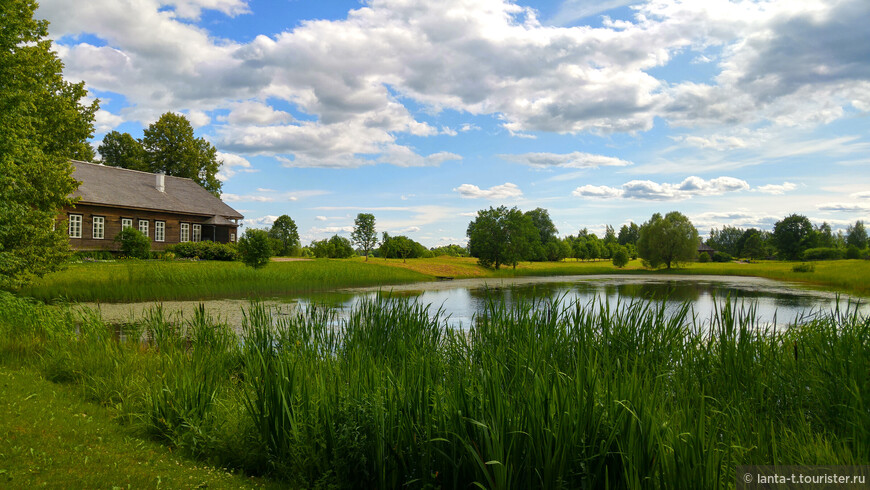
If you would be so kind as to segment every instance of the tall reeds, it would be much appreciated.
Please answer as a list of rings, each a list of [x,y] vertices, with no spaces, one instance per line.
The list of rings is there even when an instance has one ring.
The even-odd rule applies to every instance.
[[[79,324],[60,313],[47,314],[45,307],[2,295],[0,330],[5,363],[30,361],[58,381],[81,383],[93,397],[116,406],[147,433],[198,455],[254,473],[266,473],[301,487],[330,486],[353,488],[437,487],[538,488],[715,488],[733,486],[736,464],[865,464],[870,458],[870,320],[852,311],[833,311],[778,330],[757,322],[752,305],[724,299],[708,318],[698,318],[687,304],[675,310],[662,303],[644,301],[579,304],[556,300],[522,303],[509,307],[494,300],[464,329],[450,328],[442,312],[411,301],[387,297],[362,301],[343,319],[327,308],[311,305],[285,317],[255,302],[246,310],[242,334],[238,338],[202,311],[189,321],[171,325],[156,311],[144,321],[146,343],[115,341],[96,317]],[[41,328],[34,319],[57,314]]]

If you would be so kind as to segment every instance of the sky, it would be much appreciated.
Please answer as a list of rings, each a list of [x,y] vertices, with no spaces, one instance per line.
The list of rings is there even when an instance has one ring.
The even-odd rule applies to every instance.
[[[682,211],[705,236],[713,226],[772,228],[776,221],[794,212],[841,230],[857,220],[870,221],[870,4],[867,0],[678,1],[570,0],[559,1],[453,0],[87,0],[41,0],[36,16],[50,21],[49,31],[69,82],[85,81],[91,98],[99,99],[94,146],[112,129],[141,138],[143,129],[169,111],[186,115],[199,135],[214,144],[222,161],[223,199],[245,216],[245,227],[266,227],[284,213],[295,219],[303,245],[338,233],[348,237],[357,213],[374,213],[378,232],[406,235],[428,246],[466,243],[465,230],[478,211],[493,206],[547,209],[561,236],[586,228],[602,236],[605,225],[642,224],[655,212]]]

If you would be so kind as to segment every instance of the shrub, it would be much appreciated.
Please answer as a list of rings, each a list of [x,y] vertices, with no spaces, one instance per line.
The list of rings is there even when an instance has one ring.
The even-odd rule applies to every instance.
[[[115,242],[120,243],[120,250],[124,256],[142,259],[148,259],[150,256],[150,248],[151,246],[150,239],[137,229],[129,227],[121,230],[115,238]]]
[[[797,264],[792,267],[793,272],[806,273],[811,273],[815,271],[815,267],[814,264],[800,263],[802,264]]]
[[[724,252],[722,252],[716,251],[718,252],[714,252],[712,259],[715,262],[730,262],[734,259],[731,255]]]
[[[612,259],[613,265],[619,268],[623,268],[629,261],[629,257],[628,250],[623,246],[619,246],[613,254]]]
[[[858,247],[854,245],[850,245],[847,249],[845,253],[845,258],[850,259],[859,259],[861,256],[861,251]]]
[[[199,258],[205,260],[229,261],[238,260],[239,254],[236,245],[231,243],[226,244],[209,241],[203,241],[201,242],[183,242],[166,248],[167,252],[171,252],[182,258]]]
[[[706,263],[710,262],[711,259],[709,254],[705,252],[701,252],[699,255],[698,260],[701,263]]]
[[[822,247],[820,248],[813,248],[805,250],[801,255],[803,260],[836,260],[843,259],[845,255],[841,249]]]
[[[266,265],[272,255],[272,251],[270,241],[268,235],[264,230],[248,229],[243,237],[238,240],[238,251],[243,262],[247,265],[256,268],[260,268]]]

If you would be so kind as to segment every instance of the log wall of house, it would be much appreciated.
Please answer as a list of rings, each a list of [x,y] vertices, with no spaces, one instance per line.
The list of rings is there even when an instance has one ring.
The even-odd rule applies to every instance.
[[[132,227],[139,229],[139,220],[149,221],[148,232],[152,250],[160,251],[169,245],[180,243],[181,223],[202,224],[202,240],[212,240],[224,243],[229,242],[232,234],[232,238],[237,237],[237,226],[219,226],[213,231],[213,226],[203,224],[210,216],[201,216],[101,206],[80,203],[72,208],[65,208],[59,217],[63,222],[63,226],[68,226],[68,217],[73,214],[82,215],[82,225],[81,238],[69,238],[72,250],[90,251],[95,250],[119,250],[119,245],[114,239],[121,230],[123,217],[133,219]],[[104,239],[93,239],[93,217],[104,217]],[[155,221],[165,221],[165,241],[159,242],[155,240]],[[193,241],[193,230],[191,225],[189,231],[189,240]]]

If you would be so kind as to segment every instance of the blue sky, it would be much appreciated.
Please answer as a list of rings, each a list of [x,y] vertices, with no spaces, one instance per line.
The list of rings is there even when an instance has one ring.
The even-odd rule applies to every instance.
[[[111,130],[127,131],[136,137],[165,111],[182,112],[221,153],[224,200],[245,215],[246,226],[266,227],[279,215],[289,214],[298,224],[303,244],[338,233],[348,235],[358,212],[374,213],[378,231],[405,234],[428,246],[466,242],[465,229],[477,210],[499,205],[548,209],[561,235],[576,234],[581,227],[602,234],[604,226],[646,221],[652,213],[678,210],[689,216],[702,233],[724,225],[770,229],[776,220],[795,212],[838,229],[870,216],[870,4],[866,0],[631,2],[621,0],[563,1],[442,0],[438,2],[274,0],[41,0],[37,16],[47,19],[68,80],[85,80],[92,96],[101,100],[94,146]]]

